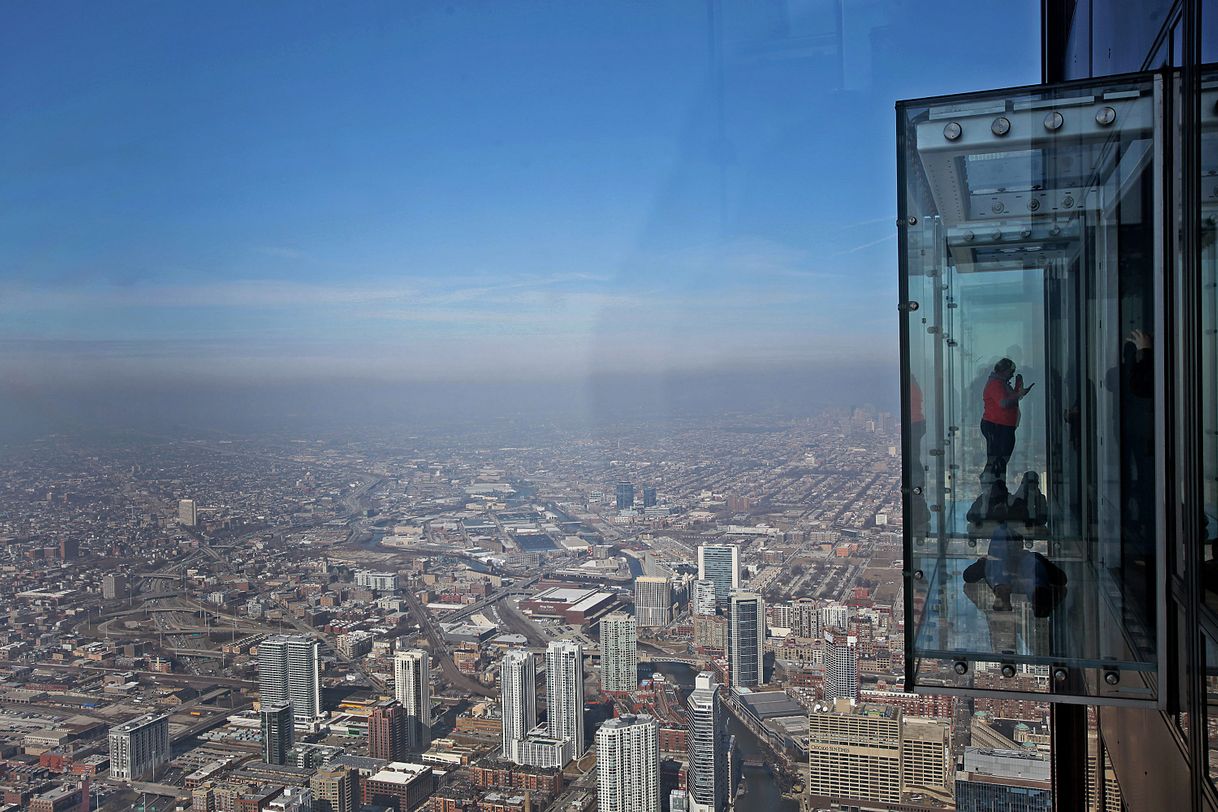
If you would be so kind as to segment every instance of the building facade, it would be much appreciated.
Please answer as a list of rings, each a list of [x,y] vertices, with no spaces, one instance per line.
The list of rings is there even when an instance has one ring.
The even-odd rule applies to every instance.
[[[282,765],[288,762],[288,754],[292,748],[294,740],[294,720],[291,702],[261,703],[259,712],[262,742],[263,761],[268,764]]]
[[[178,520],[180,525],[187,527],[195,527],[197,524],[197,510],[195,501],[191,499],[180,499],[178,506]]]
[[[690,614],[705,616],[714,615],[718,608],[715,583],[713,580],[700,578],[692,582],[690,589]]]
[[[731,593],[740,588],[739,547],[731,544],[713,544],[698,546],[698,579],[714,582],[716,605],[720,608],[725,608],[729,605]]]
[[[548,644],[546,657],[547,677],[547,727],[550,737],[561,740],[566,739],[571,742],[571,758],[578,758],[584,751],[584,706],[585,694],[582,645],[575,641],[561,640]]]
[[[659,725],[653,717],[645,715],[626,715],[607,720],[596,732],[597,776],[597,807],[600,812],[661,812],[660,797]]]
[[[635,619],[623,613],[615,613],[605,617],[600,624],[601,678],[601,688],[603,692],[622,693],[633,691],[637,686],[638,674],[637,632]]]
[[[967,747],[964,751],[956,776],[955,791],[958,812],[985,812],[989,810],[1002,810],[1006,812],[1053,812],[1054,808],[1050,762],[1037,754],[1018,751]]]
[[[357,812],[359,805],[359,796],[360,776],[356,770],[346,767],[319,770],[310,779],[310,786],[313,796],[313,812]]]
[[[406,747],[409,752],[417,753],[428,749],[431,741],[431,705],[430,654],[420,648],[395,653],[394,662],[395,696],[406,713]]]
[[[363,801],[364,805],[387,806],[398,812],[412,812],[423,807],[434,790],[434,775],[431,767],[407,762],[392,762],[367,778],[364,783]]]
[[[809,792],[813,799],[844,799],[895,804],[902,801],[901,719],[900,709],[889,706],[862,704],[852,704],[849,700],[839,699],[832,703],[821,703],[809,714]]]
[[[951,756],[951,737],[948,723],[942,720],[902,716],[902,781],[905,792],[914,792],[923,789],[950,794],[954,771]]]
[[[765,642],[765,611],[764,600],[757,593],[737,591],[731,595],[729,618],[729,641],[728,645],[731,683],[732,687],[755,688],[765,683],[764,664]]]
[[[402,761],[410,750],[408,743],[408,715],[401,703],[395,700],[381,701],[373,708],[368,720],[368,753],[370,757],[390,761]]]
[[[265,639],[258,644],[260,701],[267,704],[290,702],[297,724],[311,725],[322,716],[321,704],[319,660],[320,644],[316,639],[297,635],[281,635]]]
[[[168,719],[166,715],[149,715],[126,722],[110,729],[109,736],[110,778],[123,781],[142,781],[152,779],[169,760],[171,753]]]
[[[502,741],[503,757],[518,764],[525,764],[521,746],[527,735],[537,725],[536,696],[536,667],[533,655],[523,648],[507,651],[501,662],[500,681],[502,716]]]
[[[687,740],[688,771],[687,780],[689,809],[693,812],[722,812],[728,804],[728,740],[726,710],[722,707],[718,684],[712,672],[702,672],[696,677],[695,690],[690,693],[687,702],[688,729]]]
[[[829,701],[842,698],[858,700],[858,661],[857,638],[839,629],[831,628],[824,631],[824,700]]]
[[[664,627],[672,620],[672,588],[670,579],[656,576],[641,576],[635,579],[635,617],[639,627]]]
[[[625,481],[621,481],[616,484],[616,506],[618,510],[624,510],[632,508],[634,503],[634,488],[632,483]]]

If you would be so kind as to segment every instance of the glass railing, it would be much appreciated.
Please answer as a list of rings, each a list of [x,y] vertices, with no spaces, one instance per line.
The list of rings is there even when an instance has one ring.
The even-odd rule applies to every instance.
[[[905,421],[907,676],[915,688],[1053,694],[1064,700],[1156,702],[1162,565],[1156,518],[1155,338],[1163,258],[1161,124],[1161,79],[1147,76],[906,102],[897,105]]]

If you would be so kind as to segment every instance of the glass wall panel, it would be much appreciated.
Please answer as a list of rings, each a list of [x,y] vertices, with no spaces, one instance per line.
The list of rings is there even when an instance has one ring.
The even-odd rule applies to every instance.
[[[1091,19],[1092,63],[1093,75],[1103,76],[1140,70],[1146,62],[1173,4],[1173,0],[1142,0],[1134,4],[1125,0],[1093,0]]]
[[[1218,219],[1218,75],[1209,75],[1201,83],[1201,131],[1200,240],[1199,251],[1201,340],[1200,345],[1200,420],[1203,438],[1201,460],[1204,542],[1201,549],[1203,557],[1201,581],[1206,602],[1218,610],[1218,241],[1215,236]]]
[[[1218,786],[1218,645],[1207,635],[1203,634],[1205,663],[1205,695],[1206,755],[1207,767],[1206,772],[1211,782]]]
[[[1155,485],[1154,330],[1162,247],[1158,195],[1163,183],[1155,141],[1160,113],[1158,80],[1147,78],[943,98],[898,104],[906,404],[909,432],[904,446],[911,519],[907,524],[910,678],[917,687],[1050,693],[1101,700],[1156,701],[1158,571]]]

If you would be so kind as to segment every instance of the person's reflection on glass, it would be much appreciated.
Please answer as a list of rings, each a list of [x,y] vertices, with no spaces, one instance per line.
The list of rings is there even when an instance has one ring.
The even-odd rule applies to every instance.
[[[1015,447],[1015,434],[1020,418],[1020,402],[1036,384],[1024,385],[1022,375],[1016,375],[1016,364],[1010,358],[1002,358],[997,363],[988,378],[983,391],[983,412],[980,428],[986,443],[986,464],[981,477],[983,483],[1006,480],[1007,465]]]
[[[923,393],[915,376],[911,375],[909,386],[910,424],[910,448],[913,458],[910,466],[911,508],[913,515],[908,518],[915,534],[929,533],[930,513],[924,491],[926,482],[925,469],[922,458],[922,449],[926,431],[926,424]]]
[[[1011,598],[1013,594],[1025,595],[1031,603],[1034,616],[1038,618],[1048,617],[1064,598],[1068,579],[1064,571],[1042,554],[1025,548],[1023,537],[1012,531],[1005,522],[997,527],[990,541],[987,553],[964,570],[963,579],[966,585],[985,581],[994,593],[993,611],[1008,611],[1012,609]]]
[[[1122,496],[1121,557],[1122,577],[1129,597],[1144,609],[1147,628],[1153,628],[1155,613],[1155,540],[1156,534],[1155,483],[1155,420],[1153,342],[1152,333],[1135,328],[1127,336],[1122,344],[1119,368],[1109,371],[1108,387],[1120,400],[1120,443],[1121,453],[1120,484]]]
[[[1201,522],[1205,538],[1204,547],[1208,552],[1208,557],[1202,562],[1202,586],[1208,592],[1218,594],[1218,515],[1216,515],[1214,506],[1208,506],[1202,511]]]

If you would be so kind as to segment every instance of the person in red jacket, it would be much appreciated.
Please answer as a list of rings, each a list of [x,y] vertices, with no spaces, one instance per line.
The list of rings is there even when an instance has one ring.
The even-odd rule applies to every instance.
[[[1031,390],[1034,384],[1025,387],[1021,375],[1016,375],[1016,365],[1010,358],[1003,358],[995,366],[987,381],[983,391],[983,414],[980,427],[987,446],[987,462],[982,474],[982,482],[1005,481],[1007,465],[1015,446],[1015,431],[1020,419],[1019,403]]]

